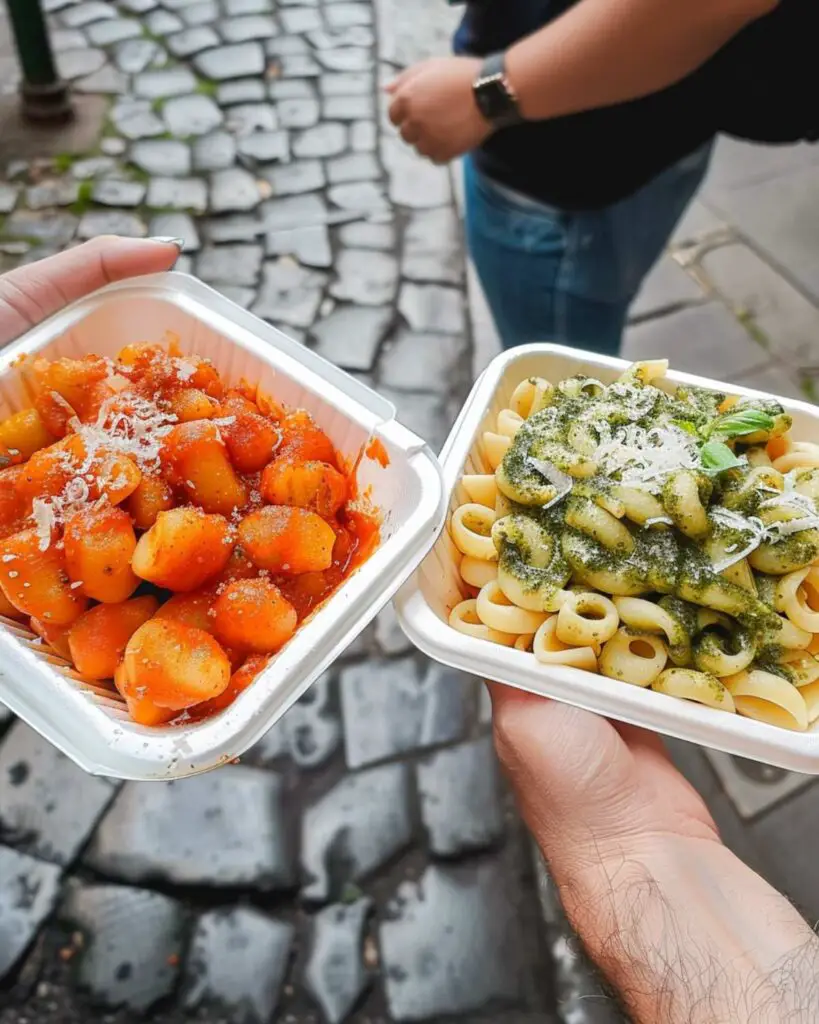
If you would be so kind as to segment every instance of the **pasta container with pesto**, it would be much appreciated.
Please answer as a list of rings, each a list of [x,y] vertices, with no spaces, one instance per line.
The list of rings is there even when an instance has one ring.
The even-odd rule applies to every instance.
[[[441,455],[450,504],[447,528],[396,601],[400,622],[416,646],[446,664],[655,731],[795,771],[819,775],[819,412],[809,404],[669,370],[665,359],[634,364],[551,345],[531,345],[499,355],[477,382]]]
[[[422,440],[397,423],[394,406],[330,364],[191,277],[170,273],[113,284],[69,307],[5,348],[0,356],[0,416],[4,470],[3,596],[0,611],[0,701],[89,772],[140,781],[181,778],[229,763],[250,748],[358,635],[423,558],[443,524],[446,509],[440,467]],[[308,511],[310,481],[318,487],[334,483],[321,507]],[[103,374],[64,396],[71,379],[86,381],[80,370]],[[367,521],[367,542],[360,544],[352,524]],[[298,442],[303,459],[275,456]],[[174,355],[142,345],[170,340]],[[219,564],[226,574],[223,584],[211,571]],[[253,656],[261,643],[272,656]],[[244,429],[255,415],[255,434]]]

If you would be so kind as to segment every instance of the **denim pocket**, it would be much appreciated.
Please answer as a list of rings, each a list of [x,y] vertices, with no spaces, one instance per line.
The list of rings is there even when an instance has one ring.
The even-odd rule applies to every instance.
[[[471,230],[484,235],[498,244],[514,250],[536,253],[558,254],[565,249],[567,236],[566,216],[561,212],[517,197],[507,189],[492,182],[467,162],[465,166],[468,212]]]

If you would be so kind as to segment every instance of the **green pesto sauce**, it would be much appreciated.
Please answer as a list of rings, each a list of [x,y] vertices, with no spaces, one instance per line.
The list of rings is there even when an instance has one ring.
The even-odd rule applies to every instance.
[[[763,580],[759,597],[718,574],[705,550],[677,529],[660,524],[643,527],[621,518],[633,541],[633,551],[613,550],[566,523],[566,512],[580,500],[597,502],[609,495],[615,500],[617,483],[629,483],[621,471],[584,475],[590,459],[571,445],[570,434],[580,425],[585,438],[591,437],[604,446],[621,429],[676,431],[695,461],[683,468],[695,475],[700,500],[708,512],[710,535],[724,549],[743,551],[753,537],[753,531],[710,514],[719,506],[745,516],[756,515],[770,492],[755,485],[748,465],[712,476],[699,468],[697,452],[727,395],[685,385],[672,396],[631,376],[608,388],[580,375],[558,384],[550,394],[549,404],[522,424],[504,458],[502,469],[520,498],[530,504],[512,503],[514,512],[496,538],[501,570],[511,574],[526,592],[548,594],[574,584],[582,584],[597,573],[610,572],[626,583],[630,592],[662,597],[660,603],[679,626],[681,641],[674,650],[681,659],[688,657],[685,639],[697,636],[696,606],[717,607],[738,622],[738,632],[726,636],[711,630],[702,643],[729,653],[739,653],[744,642],[768,653],[774,649],[780,620],[772,607],[772,594]],[[549,482],[531,465],[530,458],[543,460],[574,477],[571,500],[562,499],[545,511],[535,502]],[[777,549],[793,560],[809,560],[818,540],[806,531],[776,540]],[[647,485],[667,515],[680,524],[681,498],[665,479]],[[742,404],[781,418],[785,414],[779,403],[748,398]],[[742,443],[731,442],[740,454]]]

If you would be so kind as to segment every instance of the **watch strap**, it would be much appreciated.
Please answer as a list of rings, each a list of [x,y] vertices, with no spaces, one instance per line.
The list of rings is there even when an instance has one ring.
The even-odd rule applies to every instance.
[[[483,115],[494,127],[501,128],[520,123],[523,119],[520,114],[516,96],[506,76],[505,53],[497,52],[486,56],[480,72],[473,85],[473,90],[477,104]]]

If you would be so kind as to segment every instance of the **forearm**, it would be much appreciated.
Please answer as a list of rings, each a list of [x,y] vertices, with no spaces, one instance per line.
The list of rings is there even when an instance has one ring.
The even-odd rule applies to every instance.
[[[775,8],[777,0],[597,0],[582,0],[561,17],[510,48],[507,55],[507,73],[518,96],[521,112],[526,119],[541,120],[635,99],[666,88],[693,72],[750,22]]]
[[[784,1020],[809,1024],[819,1019],[819,941],[790,904],[718,842],[699,838],[659,837],[647,849],[620,855],[604,851],[596,866],[576,868],[576,858],[553,849],[550,864],[567,913],[586,948],[638,1024],[713,1024],[716,1020],[779,1024]]]

